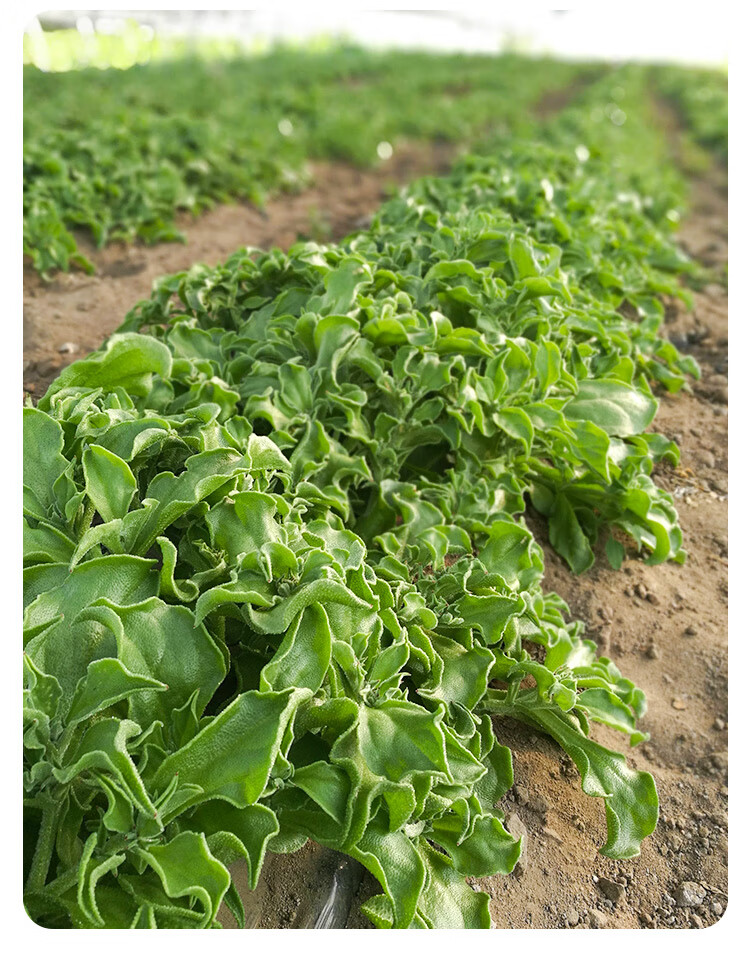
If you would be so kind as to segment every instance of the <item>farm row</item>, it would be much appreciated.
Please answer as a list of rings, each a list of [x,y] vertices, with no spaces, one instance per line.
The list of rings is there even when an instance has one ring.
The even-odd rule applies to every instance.
[[[630,67],[595,79],[552,121],[522,124],[527,136],[488,137],[446,177],[420,179],[380,209],[369,228],[336,245],[300,243],[286,252],[243,249],[215,268],[201,267],[162,279],[100,352],[67,367],[25,419],[25,549],[27,908],[43,925],[211,927],[223,902],[242,923],[243,909],[227,867],[244,858],[251,888],[258,882],[265,853],[293,851],[310,839],[356,858],[383,887],[364,910],[379,927],[488,927],[488,900],[464,879],[511,872],[522,850],[496,806],[512,785],[512,759],[493,734],[493,715],[545,732],[561,745],[581,772],[583,791],[605,801],[608,857],[632,858],[655,826],[658,806],[653,779],[597,740],[595,724],[608,725],[637,745],[646,698],[591,642],[557,595],[542,590],[543,552],[522,518],[528,505],[546,518],[550,543],[576,573],[589,568],[601,537],[613,567],[638,551],[647,563],[685,560],[673,502],[651,479],[654,464],[679,460],[677,445],[650,430],[659,387],[673,392],[698,375],[696,363],[663,338],[664,296],[690,301],[683,284],[707,277],[673,242],[685,196],[648,95],[654,72]],[[541,93],[541,77],[529,90],[529,106]],[[170,221],[177,200],[163,198]]]
[[[530,109],[546,91],[561,88],[587,70],[549,61],[529,61],[509,55],[503,58],[366,52],[356,48],[319,51],[276,51],[264,57],[216,61],[194,58],[135,67],[125,72],[90,69],[58,74],[24,69],[24,251],[43,276],[74,263],[91,271],[92,265],[79,251],[74,235],[84,230],[100,246],[111,240],[165,241],[180,237],[173,219],[178,211],[200,212],[218,202],[243,198],[261,206],[268,193],[299,188],[310,179],[308,160],[339,159],[370,167],[403,139],[470,141],[485,132],[518,132],[529,126]]]

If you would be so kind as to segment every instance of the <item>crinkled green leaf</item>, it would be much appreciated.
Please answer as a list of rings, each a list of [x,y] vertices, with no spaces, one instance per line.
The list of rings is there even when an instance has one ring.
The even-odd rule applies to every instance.
[[[212,720],[188,743],[165,759],[154,777],[156,785],[165,788],[176,775],[180,782],[201,786],[201,800],[216,799],[226,801],[238,807],[245,807],[257,802],[264,790],[287,729],[300,698],[294,691],[281,693],[249,691],[240,695],[222,712]]]
[[[330,664],[332,641],[329,623],[323,606],[316,602],[302,610],[286,634],[274,656],[261,672],[260,691],[282,691],[291,688],[306,688],[315,693],[320,687]]]
[[[151,690],[167,690],[167,685],[150,677],[132,673],[120,660],[106,658],[92,662],[88,667],[86,675],[78,684],[66,720],[69,725],[76,724],[138,691]]]
[[[565,406],[565,415],[569,418],[593,422],[609,435],[630,436],[644,431],[653,419],[656,412],[657,404],[653,396],[617,380],[603,379],[591,379],[579,382],[577,395]]]
[[[168,347],[154,338],[146,336],[124,335],[115,335],[107,343],[105,348],[67,366],[52,383],[37,406],[44,411],[49,410],[55,393],[67,388],[101,388],[109,392],[121,388],[134,395],[146,395],[152,387],[154,375],[161,377],[169,377],[173,358]]]
[[[119,457],[100,446],[88,446],[83,455],[82,460],[87,494],[105,522],[123,517],[127,512],[131,501],[136,491],[136,481],[127,463]]]
[[[654,780],[650,774],[629,768],[623,755],[599,745],[584,734],[575,718],[564,714],[553,708],[519,709],[520,716],[540,726],[558,742],[572,758],[581,773],[583,791],[589,795],[604,798],[607,818],[607,841],[600,852],[610,858],[624,859],[636,857],[639,853],[642,840],[653,832],[658,816],[658,801]]]
[[[222,863],[215,859],[208,848],[204,835],[185,831],[164,845],[152,844],[141,851],[144,861],[152,867],[159,877],[166,893],[171,899],[187,896],[198,901],[205,912],[200,926],[208,926],[214,919],[231,881],[229,873]]]
[[[131,716],[144,725],[154,718],[167,718],[172,710],[181,707],[190,696],[196,697],[196,709],[201,713],[225,676],[226,670],[223,654],[204,626],[197,626],[189,609],[169,605],[154,597],[143,602],[124,606],[103,599],[93,603],[80,614],[79,621],[98,622],[112,632],[116,643],[118,660],[126,671],[153,678],[156,682],[152,690],[145,689],[131,698]]]

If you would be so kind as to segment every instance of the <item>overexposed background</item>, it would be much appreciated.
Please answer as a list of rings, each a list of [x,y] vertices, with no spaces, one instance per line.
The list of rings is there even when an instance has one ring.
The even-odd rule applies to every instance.
[[[550,54],[573,59],[640,60],[723,66],[728,60],[730,30],[727,10],[718,5],[710,7],[658,5],[608,4],[572,10],[543,10],[519,5],[465,6],[460,10],[363,10],[320,4],[249,11],[229,10],[51,11],[31,19],[26,29],[32,32],[55,27],[77,28],[81,33],[119,33],[128,22],[136,21],[160,36],[233,38],[256,49],[277,41],[295,42],[324,37],[344,37],[368,46],[455,51],[495,52],[511,49],[530,54]]]

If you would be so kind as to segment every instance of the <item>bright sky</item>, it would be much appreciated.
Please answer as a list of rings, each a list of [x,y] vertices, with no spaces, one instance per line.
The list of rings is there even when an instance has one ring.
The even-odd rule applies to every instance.
[[[495,52],[511,45],[527,53],[549,53],[571,58],[662,60],[726,66],[731,32],[728,9],[716,4],[709,11],[704,5],[604,4],[571,10],[548,11],[517,2],[513,4],[464,5],[460,10],[359,10],[353,5],[316,3],[299,6],[276,5],[275,9],[206,11],[53,11],[53,15],[68,17],[72,27],[78,17],[99,30],[114,30],[119,18],[133,17],[151,24],[164,33],[193,33],[251,38],[299,40],[324,34],[343,35],[365,44],[378,46]]]
[[[466,7],[461,11],[362,11],[328,10],[312,5],[305,11],[296,11],[292,18],[282,10],[254,11],[255,29],[264,34],[282,37],[303,37],[327,31],[342,31],[363,42],[379,45],[486,51],[495,51],[512,41],[528,53],[549,53],[576,58],[663,60],[710,64],[727,63],[730,31],[727,16],[720,9],[707,16],[686,5],[675,17],[675,9],[602,4],[594,9],[557,11],[532,9],[518,4],[513,8],[497,5],[491,10]]]

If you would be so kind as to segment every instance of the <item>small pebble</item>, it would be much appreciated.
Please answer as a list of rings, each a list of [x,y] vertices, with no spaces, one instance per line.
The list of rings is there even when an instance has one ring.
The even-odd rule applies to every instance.
[[[78,345],[74,343],[70,342],[66,342],[58,347],[58,352],[64,354],[72,354],[76,353],[79,349]]]
[[[658,648],[652,639],[646,649],[645,654],[648,659],[654,660],[659,658],[660,654]]]
[[[588,920],[589,928],[596,929],[602,929],[607,928],[608,921],[605,914],[596,909],[590,909],[588,915]]]
[[[685,702],[676,698],[671,701],[673,709],[681,711],[686,710],[687,706]]]
[[[605,878],[600,878],[598,884],[599,888],[608,900],[614,904],[620,903],[625,896],[625,888],[618,882]]]
[[[679,884],[675,892],[675,896],[676,904],[680,907],[695,907],[701,905],[706,896],[706,889],[694,882],[686,881]]]
[[[695,626],[689,625],[685,630],[685,634],[689,636],[696,636],[698,632]]]
[[[548,803],[544,798],[536,794],[529,797],[528,804],[529,809],[543,815],[547,813],[548,809]]]
[[[713,728],[718,731],[722,731],[725,727],[725,722],[721,718],[717,717],[713,724]]]
[[[694,459],[701,464],[709,468],[715,468],[715,459],[712,453],[706,450],[700,449],[694,452]]]

